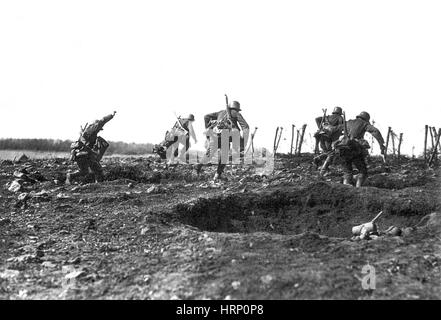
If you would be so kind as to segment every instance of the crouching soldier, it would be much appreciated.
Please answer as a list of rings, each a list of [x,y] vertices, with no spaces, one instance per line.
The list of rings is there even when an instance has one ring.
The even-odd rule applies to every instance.
[[[356,182],[356,187],[361,187],[364,183],[367,177],[368,171],[367,172],[366,158],[368,155],[369,143],[364,138],[365,133],[368,132],[378,141],[381,149],[381,154],[384,154],[386,148],[384,145],[384,140],[380,132],[377,128],[370,124],[370,115],[366,112],[361,112],[355,119],[347,121],[345,125],[341,125],[340,128],[345,131],[345,135],[340,140],[335,143],[335,147],[340,156],[343,160],[344,164],[344,178],[343,183],[347,185],[352,185],[353,181],[352,171],[354,164],[359,173]]]
[[[248,141],[249,133],[249,126],[240,112],[241,110],[239,101],[234,101],[230,104],[227,103],[226,109],[205,115],[204,117],[207,139],[207,152],[198,167],[198,172],[201,168],[201,165],[209,162],[216,152],[220,149],[222,154],[219,159],[217,171],[214,177],[214,181],[220,178],[229,160],[226,156],[230,150],[230,142],[232,145],[233,157],[237,156],[240,158]],[[233,137],[237,137],[239,139],[233,139]],[[222,138],[227,139],[223,142]]]
[[[97,120],[91,124],[82,128],[79,139],[71,145],[71,161],[75,161],[80,169],[71,173],[67,172],[66,184],[71,184],[73,180],[79,177],[83,177],[88,175],[90,171],[94,176],[95,182],[99,182],[103,181],[103,171],[99,162],[102,158],[109,145],[102,137],[98,136],[98,132],[102,130],[104,125],[113,118],[116,113],[114,110],[113,114],[107,115],[102,120]]]
[[[323,153],[318,156],[314,158],[314,164],[318,167],[320,163],[323,159],[326,159],[322,167],[321,166],[320,174],[323,175],[327,172],[329,164],[331,163],[334,158],[334,154],[332,144],[340,138],[342,130],[338,127],[344,123],[342,115],[342,107],[335,107],[331,115],[319,117],[315,119],[317,126],[319,129],[314,136],[316,139],[317,143],[319,143]]]
[[[174,147],[173,154],[174,157],[183,158],[190,146],[190,137],[194,140],[195,145],[197,142],[196,136],[192,124],[195,120],[194,115],[190,113],[187,118],[178,118],[171,130],[166,132],[165,136],[164,141],[159,144],[154,146],[153,152],[158,154],[162,159],[167,159],[167,150],[173,146]],[[184,145],[179,153],[179,147],[180,143]],[[171,157],[171,154],[168,155]]]

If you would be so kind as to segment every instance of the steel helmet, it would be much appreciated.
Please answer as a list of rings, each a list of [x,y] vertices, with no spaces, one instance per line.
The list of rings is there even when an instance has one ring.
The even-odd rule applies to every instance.
[[[240,107],[240,103],[237,101],[232,101],[232,103],[230,105],[230,109],[234,109],[238,111],[241,111]]]
[[[188,116],[188,120],[191,121],[195,121],[195,119],[193,114],[189,114]]]
[[[332,113],[335,114],[342,115],[342,108],[337,106],[338,107],[335,107]]]
[[[370,118],[370,117],[369,113],[368,113],[364,111],[360,113],[357,117],[358,118],[360,118],[368,122],[369,122]]]

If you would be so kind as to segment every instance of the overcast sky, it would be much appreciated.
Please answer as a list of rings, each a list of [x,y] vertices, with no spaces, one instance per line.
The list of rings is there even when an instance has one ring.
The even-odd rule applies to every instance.
[[[117,110],[118,114],[105,128],[102,134],[106,140],[159,143],[174,121],[173,111],[183,115],[195,113],[195,128],[202,147],[203,115],[224,108],[224,93],[241,103],[243,115],[252,128],[258,127],[255,144],[272,146],[275,127],[308,124],[307,137],[316,130],[314,118],[320,115],[323,107],[342,106],[350,119],[364,110],[369,112],[385,137],[389,124],[397,133],[404,132],[403,149],[410,153],[413,145],[421,152],[425,124],[440,127],[441,111],[441,5],[439,1],[354,1],[279,1],[208,0],[154,1],[0,1],[0,137],[77,139],[80,125]],[[285,133],[280,148],[287,152],[290,138]]]

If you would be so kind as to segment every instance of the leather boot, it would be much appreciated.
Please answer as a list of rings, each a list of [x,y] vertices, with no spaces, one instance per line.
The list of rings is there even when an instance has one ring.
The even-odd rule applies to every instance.
[[[358,174],[356,183],[356,187],[358,188],[362,186],[363,186],[364,183],[366,179],[366,175],[364,174]]]
[[[343,179],[343,184],[346,185],[352,185],[352,175],[350,174],[346,175],[345,175]]]
[[[65,184],[67,185],[71,185],[71,173],[67,173],[66,176]]]

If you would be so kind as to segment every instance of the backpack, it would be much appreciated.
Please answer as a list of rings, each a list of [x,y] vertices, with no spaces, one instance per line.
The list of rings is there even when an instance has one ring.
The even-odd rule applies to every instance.
[[[99,136],[98,136],[95,144],[93,148],[93,150],[97,152],[96,160],[99,161],[101,160],[105,152],[108,148],[109,147],[109,143],[103,138]]]
[[[322,128],[315,133],[314,137],[320,139],[332,140],[332,139],[335,135],[339,131],[337,126],[333,126],[328,123],[324,123],[322,126]]]

